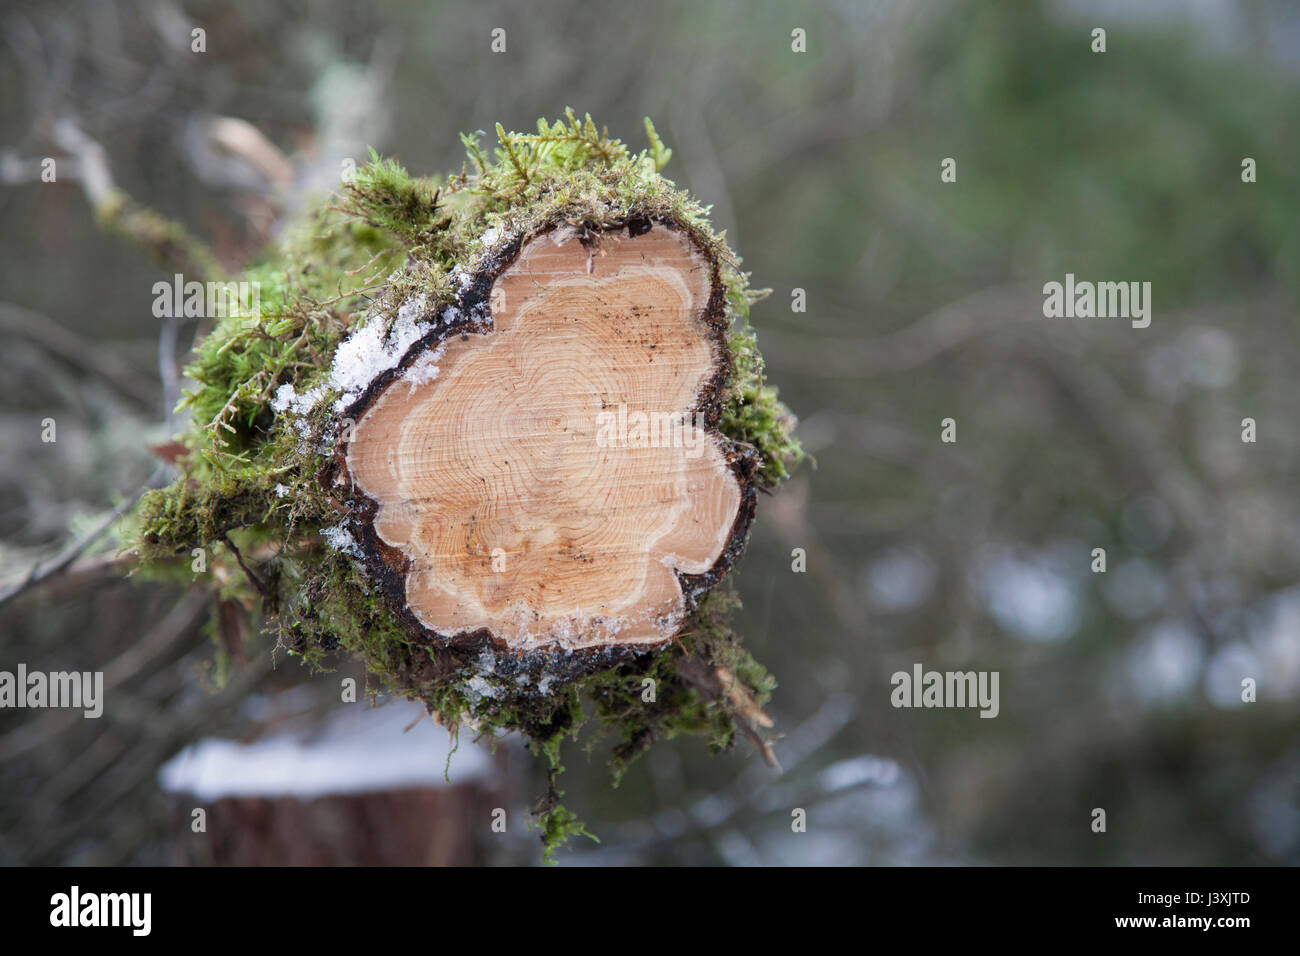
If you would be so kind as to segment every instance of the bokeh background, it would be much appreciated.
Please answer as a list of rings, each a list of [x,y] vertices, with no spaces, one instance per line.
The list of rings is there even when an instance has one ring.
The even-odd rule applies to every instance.
[[[94,531],[152,477],[195,324],[154,319],[152,284],[166,275],[141,249],[98,230],[67,144],[97,142],[119,186],[202,236],[232,268],[248,261],[370,145],[420,173],[460,168],[459,130],[523,129],[572,105],[639,149],[647,114],[675,154],[664,174],[698,194],[769,297],[752,314],[772,380],[801,419],[800,436],[817,461],[761,507],[736,583],[745,602],[737,627],[781,682],[772,704],[785,774],[776,777],[746,744],[720,757],[692,738],[663,742],[612,791],[601,746],[571,749],[561,788],[601,843],[577,840],[562,862],[612,864],[1294,864],[1300,861],[1300,452],[1297,311],[1300,277],[1300,12],[1289,0],[1112,0],[577,3],[87,1],[6,3],[0,22],[0,579],[7,586]],[[390,843],[422,862],[536,863],[539,848],[522,819],[543,784],[540,767],[509,740],[488,755],[462,739],[445,783],[442,730],[385,718],[338,730],[340,677],[307,673],[201,593],[127,581],[110,533],[0,607],[0,668],[103,670],[110,691],[98,722],[58,712],[0,711],[0,863],[375,862]],[[1000,671],[1001,714],[891,708],[889,675],[919,662],[928,669]],[[1082,279],[1152,282],[1153,323],[1043,318],[1041,286],[1070,272]],[[58,182],[39,181],[44,156],[60,161]],[[210,809],[207,834],[191,830],[196,806]],[[957,183],[939,181],[943,158],[957,159]],[[957,443],[940,442],[940,421],[957,420]],[[791,832],[792,808],[807,810],[807,833]],[[791,549],[806,549],[807,573],[791,572]],[[1257,161],[1258,182],[1241,182],[1242,158]],[[792,29],[806,30],[807,53],[791,52]],[[1090,571],[1095,547],[1107,549],[1107,572]],[[494,807],[507,810],[506,833],[489,828]],[[213,642],[233,652],[228,669],[214,663]],[[1104,55],[1089,49],[1097,26],[1108,31]],[[206,53],[191,51],[192,28],[206,30]],[[1258,682],[1257,702],[1240,700],[1245,677]],[[57,421],[57,442],[41,442],[43,419]],[[506,30],[506,53],[490,51],[493,29]],[[1245,417],[1257,421],[1257,442],[1240,440]],[[806,290],[807,312],[791,311],[793,289]]]

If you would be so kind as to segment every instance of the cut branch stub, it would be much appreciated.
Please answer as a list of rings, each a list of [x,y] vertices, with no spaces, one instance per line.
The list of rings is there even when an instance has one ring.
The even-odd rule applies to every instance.
[[[397,375],[362,399],[344,461],[354,489],[367,498],[361,537],[368,561],[408,620],[450,642],[485,638],[512,650],[650,646],[668,641],[682,628],[695,596],[715,584],[742,547],[755,496],[744,455],[714,429],[728,361],[717,263],[686,230],[642,222],[625,230],[585,233],[566,226],[535,236],[485,286],[492,325],[424,339],[406,355]]]

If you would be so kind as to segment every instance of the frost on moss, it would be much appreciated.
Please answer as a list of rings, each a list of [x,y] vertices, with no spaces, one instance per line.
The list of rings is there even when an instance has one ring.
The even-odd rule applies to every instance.
[[[704,734],[719,750],[731,747],[740,721],[734,697],[700,682],[698,663],[735,675],[748,700],[761,706],[773,684],[725,624],[731,598],[725,587],[706,596],[668,648],[540,670],[492,653],[454,652],[421,642],[398,618],[352,557],[355,547],[322,478],[340,435],[340,412],[373,375],[396,362],[433,323],[454,320],[455,304],[474,279],[533,235],[558,225],[598,230],[658,219],[685,229],[718,261],[728,306],[730,364],[719,431],[753,448],[757,482],[768,489],[780,483],[803,454],[792,434],[793,419],[767,383],[747,310],[758,299],[738,261],[707,222],[707,211],[658,172],[672,155],[646,120],[649,147],[637,154],[569,111],[565,119],[522,135],[497,128],[497,145],[488,152],[475,136],[463,136],[467,157],[460,172],[441,178],[412,177],[399,164],[376,155],[298,225],[280,247],[240,278],[260,283],[256,311],[226,316],[203,341],[186,373],[192,384],[182,404],[192,415],[178,480],[142,499],[131,541],[146,569],[196,579],[190,556],[200,548],[226,596],[257,607],[282,647],[318,668],[336,651],[360,655],[373,678],[371,690],[421,699],[453,732],[465,727],[485,736],[519,731],[558,774],[561,743],[588,724],[615,739],[612,767],[616,777],[655,740],[681,733]],[[558,801],[552,782],[536,823],[548,849],[584,829]]]

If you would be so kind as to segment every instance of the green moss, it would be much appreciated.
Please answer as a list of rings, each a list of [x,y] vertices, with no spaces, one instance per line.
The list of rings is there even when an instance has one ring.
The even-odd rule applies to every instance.
[[[542,806],[534,813],[534,821],[530,821],[530,825],[539,830],[543,846],[543,860],[548,864],[554,864],[558,862],[555,856],[555,850],[565,845],[575,836],[584,836],[597,843],[601,842],[598,837],[586,830],[585,825],[574,813],[558,803],[551,806]],[[562,796],[562,792],[557,792],[557,796]]]
[[[719,263],[726,296],[731,364],[718,429],[755,449],[756,479],[765,487],[777,486],[803,454],[792,433],[793,418],[767,383],[748,313],[757,298],[736,258],[709,225],[705,209],[658,172],[672,155],[646,120],[649,149],[636,153],[570,111],[563,120],[523,135],[499,130],[491,157],[468,135],[463,170],[443,179],[413,177],[395,162],[375,155],[330,199],[319,204],[274,252],[240,278],[259,284],[257,308],[223,317],[202,343],[186,373],[192,383],[182,404],[192,418],[178,481],[143,498],[130,533],[144,572],[198,578],[190,569],[194,549],[202,549],[212,581],[223,597],[259,606],[280,647],[312,667],[327,667],[336,652],[356,655],[366,662],[373,692],[418,698],[450,728],[469,727],[484,738],[518,731],[549,764],[550,784],[536,818],[549,861],[553,848],[584,829],[553,788],[563,744],[587,725],[612,742],[614,780],[656,740],[687,733],[706,736],[717,750],[733,746],[737,718],[726,694],[710,693],[688,677],[702,663],[730,671],[759,705],[772,692],[771,678],[746,654],[725,621],[735,598],[725,588],[706,595],[677,639],[661,651],[611,658],[578,672],[549,674],[495,658],[429,647],[417,641],[352,557],[326,546],[320,533],[343,519],[319,478],[330,459],[334,429],[330,367],[339,344],[364,323],[393,323],[399,306],[420,294],[431,310],[452,303],[464,276],[476,274],[496,253],[482,238],[489,230],[521,240],[561,220],[599,230],[639,218],[666,217],[688,229]],[[276,413],[276,396],[309,397],[296,415]]]

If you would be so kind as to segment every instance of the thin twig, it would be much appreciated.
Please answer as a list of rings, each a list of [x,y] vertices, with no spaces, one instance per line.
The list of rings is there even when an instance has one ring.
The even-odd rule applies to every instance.
[[[135,202],[115,184],[104,148],[83,131],[74,119],[64,116],[55,121],[51,128],[51,139],[56,146],[77,160],[81,186],[102,228],[137,243],[165,265],[200,280],[218,278],[224,271],[212,251],[179,223]]]
[[[139,372],[109,353],[101,346],[93,348],[79,337],[45,315],[11,303],[0,302],[0,331],[7,336],[20,336],[34,343],[50,355],[62,360],[82,371],[94,375],[112,387],[123,396],[147,408],[153,408],[157,399],[157,392]]]
[[[160,465],[145,483],[113,509],[99,525],[80,539],[74,542],[48,561],[35,563],[20,581],[0,591],[0,607],[24,591],[56,576],[69,569],[79,556],[102,536],[121,518],[131,510],[146,491],[156,486],[168,470],[168,466]]]
[[[229,538],[228,535],[222,534],[222,540],[231,551],[240,567],[260,596],[265,597],[267,592],[264,584],[245,562],[240,551]]]

